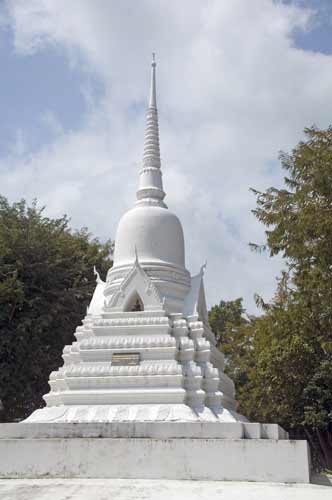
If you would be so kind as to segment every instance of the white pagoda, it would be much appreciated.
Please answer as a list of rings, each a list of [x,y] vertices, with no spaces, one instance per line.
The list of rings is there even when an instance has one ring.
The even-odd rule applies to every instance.
[[[233,422],[243,419],[236,412],[233,381],[224,373],[224,356],[215,346],[215,337],[209,326],[203,282],[203,265],[198,275],[192,277],[185,266],[185,252],[183,232],[180,220],[166,207],[162,179],[156,94],[156,63],[153,59],[151,71],[151,87],[147,113],[143,160],[136,203],[121,219],[116,233],[114,263],[104,283],[97,274],[97,285],[83,325],[78,327],[75,334],[77,342],[65,347],[63,354],[64,365],[50,375],[50,393],[45,396],[47,407],[32,413],[27,422],[94,422],[131,421],[210,421]]]
[[[76,341],[63,350],[64,365],[50,375],[50,392],[44,396],[47,406],[38,410],[22,423],[0,424],[0,478],[63,477],[235,480],[289,482],[308,482],[310,475],[308,448],[306,441],[290,441],[285,431],[275,424],[250,423],[237,413],[233,382],[224,372],[224,356],[216,347],[215,337],[209,326],[203,282],[204,265],[198,274],[192,277],[186,268],[183,231],[180,220],[165,206],[160,157],[158,121],[156,98],[156,64],[153,58],[143,158],[136,204],[121,218],[116,234],[114,262],[104,283],[97,273],[97,285],[83,322],[76,330]]]

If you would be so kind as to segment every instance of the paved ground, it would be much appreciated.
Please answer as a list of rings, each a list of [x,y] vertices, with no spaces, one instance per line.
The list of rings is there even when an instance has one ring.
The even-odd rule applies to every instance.
[[[91,479],[60,479],[0,480],[0,500],[120,500],[229,500],[332,500],[332,481],[321,477],[318,481],[324,484],[295,485],[264,483],[189,481],[153,480]]]

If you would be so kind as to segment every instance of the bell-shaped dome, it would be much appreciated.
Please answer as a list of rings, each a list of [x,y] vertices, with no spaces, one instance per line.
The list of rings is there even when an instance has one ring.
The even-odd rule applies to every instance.
[[[156,64],[153,58],[151,73],[151,80],[150,97],[148,106],[144,144],[143,165],[140,174],[139,187],[137,193],[137,199],[135,207],[124,214],[120,221],[115,238],[115,248],[113,269],[110,274],[114,275],[115,269],[134,264],[136,250],[141,264],[146,265],[155,265],[159,268],[164,265],[170,266],[169,272],[172,272],[172,268],[178,268],[182,273],[185,269],[185,263],[184,240],[182,227],[178,218],[168,210],[163,200],[165,196],[163,188],[160,156],[158,115],[156,101]]]
[[[180,221],[174,214],[170,212],[164,202],[165,193],[163,188],[160,153],[158,117],[156,101],[156,64],[153,58],[151,72],[151,86],[149,103],[147,111],[143,158],[143,163],[140,173],[136,204],[133,208],[124,214],[119,223],[115,239],[114,263],[107,276],[107,281],[104,292],[109,304],[119,291],[130,274],[137,261],[158,291],[162,300],[164,308],[171,312],[178,313],[182,311],[184,300],[190,288],[190,275],[185,266],[184,236]]]
[[[115,243],[114,264],[113,269],[122,266],[135,263],[135,247],[141,263],[169,264],[176,267],[185,268],[184,238],[181,224],[178,218],[167,209],[160,206],[138,205],[124,214],[120,221],[116,235]]]

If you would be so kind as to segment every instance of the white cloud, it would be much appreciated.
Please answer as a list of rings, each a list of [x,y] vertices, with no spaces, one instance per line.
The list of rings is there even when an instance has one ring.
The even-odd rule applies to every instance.
[[[14,0],[7,3],[17,51],[22,55],[47,49],[51,44],[64,50],[70,65],[78,64],[101,81],[105,87],[105,98],[94,107],[90,101],[88,115],[79,131],[64,134],[54,117],[46,114],[48,125],[59,131],[53,143],[46,145],[34,155],[24,152],[6,159],[0,171],[1,191],[13,199],[38,197],[53,215],[67,212],[75,226],[87,225],[93,233],[103,238],[114,237],[119,216],[133,203],[143,142],[144,114],[132,112],[146,100],[151,50],[157,51],[159,107],[164,178],[168,205],[182,220],[186,238],[188,268],[195,273],[206,257],[208,261],[206,280],[208,301],[213,303],[223,298],[245,297],[247,306],[252,309],[254,291],[269,299],[275,287],[274,278],[280,268],[280,261],[249,252],[248,241],[263,241],[264,231],[250,212],[256,202],[248,187],[264,188],[281,183],[282,173],[276,162],[279,149],[289,149],[300,139],[303,127],[314,123],[323,127],[328,126],[331,114],[332,57],[295,48],[292,37],[295,31],[309,29],[315,15],[311,10],[268,0],[207,0],[143,0],[139,2],[99,0]]]

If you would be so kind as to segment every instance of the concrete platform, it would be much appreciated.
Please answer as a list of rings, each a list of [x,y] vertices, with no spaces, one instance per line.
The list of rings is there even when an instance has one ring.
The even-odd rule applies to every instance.
[[[13,480],[0,480],[0,496],[1,500],[58,500],[186,500],[332,500],[332,487],[309,484],[299,484],[295,485],[266,483],[188,481],[166,480],[96,479],[63,479]]]
[[[63,478],[168,479],[234,481],[252,481],[306,483],[310,482],[310,470],[309,449],[306,441],[294,441],[287,439],[287,433],[276,424],[255,424],[243,422],[224,423],[220,422],[113,422],[109,423],[26,423],[0,424],[0,478]]]
[[[90,478],[187,479],[204,480],[252,481],[303,483],[309,483],[310,475],[307,443],[303,441],[261,439],[206,439],[176,438],[162,439],[140,438],[62,438],[12,439],[0,439],[0,478],[41,478],[45,477],[62,478]]]

